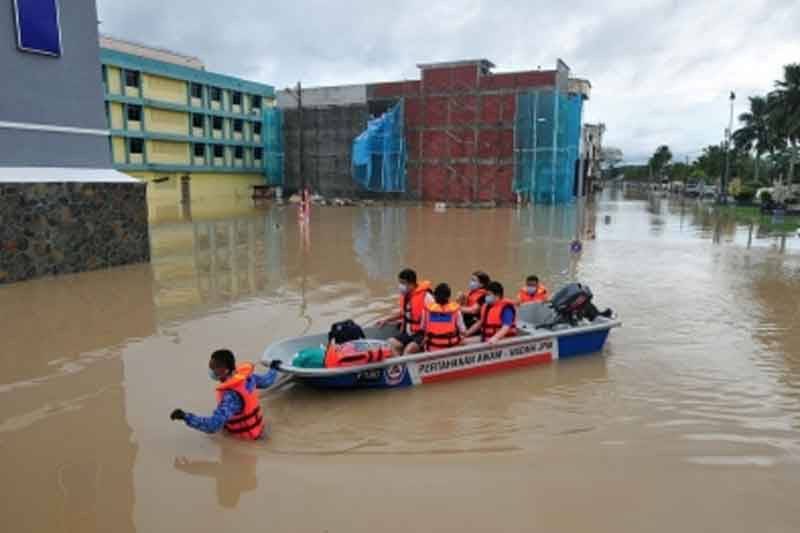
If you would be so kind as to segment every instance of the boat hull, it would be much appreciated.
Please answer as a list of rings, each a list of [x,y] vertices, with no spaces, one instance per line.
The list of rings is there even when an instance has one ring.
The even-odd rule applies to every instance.
[[[287,369],[299,381],[319,388],[395,388],[434,383],[549,363],[555,360],[600,352],[603,348],[611,328],[620,325],[615,320],[598,325],[549,333],[537,330],[535,335],[515,337],[494,345],[484,344],[468,345],[438,352],[432,352],[399,358],[395,362],[391,360],[380,366],[372,365],[366,368],[348,369],[337,369],[337,371],[297,372]]]

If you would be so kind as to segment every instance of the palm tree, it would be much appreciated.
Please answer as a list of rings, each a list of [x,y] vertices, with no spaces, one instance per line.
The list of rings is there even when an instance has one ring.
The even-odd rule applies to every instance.
[[[769,106],[766,98],[762,96],[749,97],[751,111],[740,114],[738,119],[744,125],[733,133],[733,140],[737,149],[749,152],[755,149],[756,155],[755,181],[759,181],[759,169],[762,155],[767,152],[772,152],[774,148],[773,129],[769,121]]]
[[[798,144],[800,140],[800,63],[784,65],[784,79],[775,81],[775,89],[770,95],[771,105],[770,113],[779,129],[781,135],[791,146],[791,152],[788,182],[792,183],[798,152]]]
[[[672,153],[667,145],[661,145],[651,157],[648,163],[652,172],[660,178],[668,166],[672,159]]]

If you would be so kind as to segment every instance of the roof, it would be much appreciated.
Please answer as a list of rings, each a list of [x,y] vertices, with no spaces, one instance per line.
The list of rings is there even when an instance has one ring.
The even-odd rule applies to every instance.
[[[473,65],[478,64],[487,69],[490,69],[496,67],[489,59],[482,58],[480,59],[473,59],[442,62],[423,63],[417,64],[417,67],[422,70],[434,68],[442,68]]]
[[[192,56],[164,48],[151,46],[140,42],[113,37],[102,33],[99,38],[100,47],[140,56],[197,69],[204,70],[205,66],[202,60],[196,56]]]
[[[126,174],[110,168],[49,167],[0,167],[0,183],[60,183],[69,182],[92,183],[142,183],[141,181]]]
[[[217,86],[221,88],[257,94],[270,98],[274,98],[274,86],[256,82],[167,62],[107,48],[100,48],[100,59],[102,64],[128,69],[137,70],[147,73],[175,79]]]

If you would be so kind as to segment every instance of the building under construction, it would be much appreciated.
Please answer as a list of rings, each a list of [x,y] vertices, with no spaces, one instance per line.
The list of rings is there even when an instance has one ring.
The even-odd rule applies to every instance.
[[[573,199],[581,166],[579,158],[582,107],[590,92],[589,81],[571,78],[568,65],[559,60],[555,69],[499,73],[492,72],[494,65],[485,59],[420,65],[420,80],[412,80],[277,92],[278,104],[284,111],[285,186],[290,190],[300,188],[303,182],[324,195],[390,194],[431,201],[470,202],[529,200],[539,203],[564,203]]]

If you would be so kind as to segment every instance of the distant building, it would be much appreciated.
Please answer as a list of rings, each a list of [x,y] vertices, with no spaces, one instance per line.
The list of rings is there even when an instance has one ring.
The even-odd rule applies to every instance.
[[[582,130],[582,143],[581,148],[585,174],[584,185],[584,190],[589,192],[593,189],[593,184],[602,178],[602,171],[601,167],[602,161],[603,137],[606,127],[602,122],[597,124],[584,124]]]
[[[110,143],[114,168],[150,182],[150,197],[169,202],[223,196],[250,196],[253,186],[281,180],[282,162],[279,155],[280,137],[280,114],[276,107],[273,86],[206,71],[201,59],[166,50],[103,36],[101,40],[102,84],[110,133]]]
[[[423,200],[459,202],[512,201],[519,197],[541,203],[562,203],[574,198],[583,101],[589,98],[591,86],[587,80],[571,78],[569,66],[558,60],[556,69],[495,73],[493,64],[485,59],[419,64],[420,79],[381,83],[304,89],[302,127],[298,119],[296,95],[289,91],[278,93],[278,102],[285,112],[286,183],[288,188],[298,188],[303,181],[322,194],[347,194],[394,193]],[[366,121],[379,116],[399,105],[400,126],[383,127],[376,123],[365,133]],[[353,140],[363,133],[361,148],[372,151],[354,161]]]

